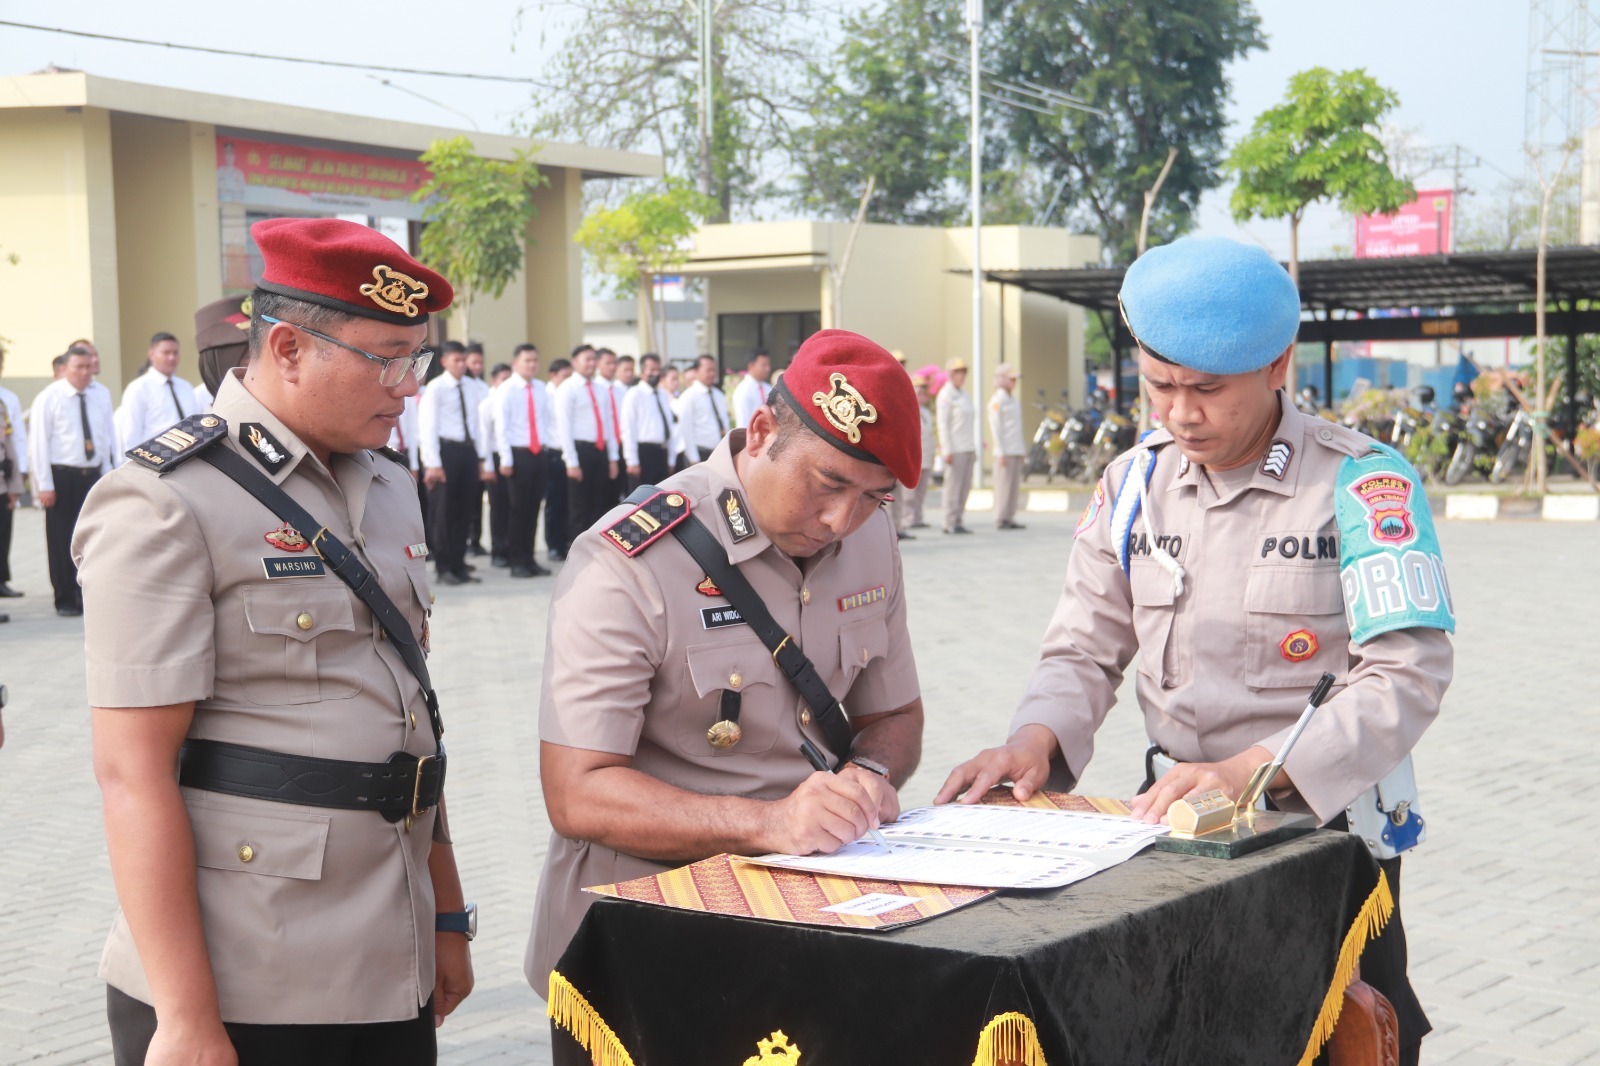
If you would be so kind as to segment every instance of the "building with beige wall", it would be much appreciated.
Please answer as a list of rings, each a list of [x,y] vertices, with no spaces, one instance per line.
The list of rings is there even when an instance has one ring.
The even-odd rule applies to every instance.
[[[851,224],[797,221],[710,225],[698,229],[684,274],[706,279],[707,344],[726,370],[739,370],[754,347],[764,347],[780,369],[804,337],[817,328],[847,328],[907,354],[909,366],[942,365],[956,356],[972,362],[971,229],[868,224],[861,227],[841,276]],[[1031,435],[1041,414],[1031,405],[1041,388],[1052,404],[1066,391],[1076,406],[1085,400],[1083,309],[1008,285],[984,284],[983,351],[985,381],[976,392],[985,398],[993,390],[992,369],[1003,361],[1018,367],[1027,433]],[[985,270],[1083,266],[1099,262],[1099,240],[1058,229],[990,225],[981,230]]]
[[[251,287],[261,268],[247,228],[257,218],[275,215],[339,216],[373,225],[415,252],[423,208],[408,197],[427,176],[417,157],[437,139],[466,135],[486,158],[506,159],[533,143],[525,139],[281,105],[64,72],[0,78],[0,337],[6,338],[5,382],[27,401],[50,380],[50,361],[76,337],[90,337],[102,353],[102,381],[117,395],[143,362],[150,335],[164,329],[179,337],[184,352],[179,374],[198,381],[193,335],[193,312],[205,303]],[[499,299],[473,301],[470,330],[499,358],[524,339],[562,353],[582,336],[582,253],[571,237],[581,219],[581,187],[584,179],[660,175],[659,156],[548,142],[534,155],[549,183],[536,194],[538,214],[529,227],[527,267]],[[446,335],[460,327],[447,319],[435,326]]]

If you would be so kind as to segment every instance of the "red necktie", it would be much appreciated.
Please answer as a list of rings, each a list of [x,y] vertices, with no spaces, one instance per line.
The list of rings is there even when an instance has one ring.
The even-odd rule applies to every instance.
[[[536,452],[541,448],[536,415],[533,389],[531,380],[527,385],[526,391],[528,432],[528,446],[530,450]]]
[[[585,385],[589,396],[597,431],[597,444],[603,448],[609,447],[602,418],[593,389],[592,381],[586,381]]]

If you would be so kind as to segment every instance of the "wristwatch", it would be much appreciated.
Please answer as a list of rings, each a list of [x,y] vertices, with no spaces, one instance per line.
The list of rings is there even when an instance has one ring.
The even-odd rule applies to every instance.
[[[886,766],[871,759],[861,756],[852,756],[848,761],[852,764],[856,765],[869,772],[886,779],[890,778],[890,771]]]
[[[467,903],[463,911],[437,913],[435,917],[435,932],[451,932],[464,934],[468,942],[476,938],[478,912],[475,903]]]

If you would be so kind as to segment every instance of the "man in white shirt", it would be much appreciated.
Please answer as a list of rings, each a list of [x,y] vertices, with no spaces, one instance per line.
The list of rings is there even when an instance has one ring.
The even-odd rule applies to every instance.
[[[545,495],[547,460],[544,450],[555,431],[556,421],[550,397],[544,383],[538,380],[539,352],[535,346],[527,342],[515,348],[510,375],[494,393],[496,441],[500,475],[507,485],[509,507],[506,548],[512,578],[529,578],[550,573],[535,561],[534,550],[540,505]]]
[[[85,498],[99,477],[117,465],[115,431],[109,391],[93,382],[93,358],[86,352],[72,349],[65,364],[64,375],[40,392],[30,411],[29,458],[36,502],[46,511],[46,533],[50,575],[58,615],[73,617],[82,615],[82,601],[70,542]]]
[[[150,368],[127,385],[115,415],[115,425],[122,447],[116,453],[150,439],[188,415],[198,413],[194,385],[176,376],[180,355],[179,343],[172,333],[158,332],[152,336],[147,352]]]
[[[621,355],[617,361],[616,382],[625,390],[630,389],[639,382],[638,374],[634,357],[630,355]]]
[[[594,381],[597,391],[603,384],[606,390],[601,399],[603,405],[609,403],[609,415],[614,426],[621,426],[621,407],[626,395],[627,388],[617,377],[620,361],[615,352],[608,348],[601,348],[596,351],[597,361]],[[615,502],[620,501],[625,494],[624,486],[627,480],[619,466],[618,475],[612,479],[611,490]]]
[[[729,412],[725,396],[719,384],[716,358],[703,354],[697,360],[692,373],[693,380],[683,389],[675,407],[687,462],[693,464],[707,458],[730,429]]]
[[[597,356],[595,348],[581,344],[571,355],[573,373],[558,389],[555,396],[555,410],[569,490],[569,544],[598,521],[617,501],[612,486],[617,477],[621,452],[616,423],[612,418],[609,390],[596,374]]]
[[[990,433],[995,453],[994,491],[996,528],[1000,530],[1019,530],[1025,527],[1014,521],[1019,502],[1026,443],[1023,432],[1021,403],[1014,394],[1017,377],[1015,370],[1008,364],[1001,364],[995,371],[996,388],[988,407]]]
[[[556,358],[549,364],[545,386],[545,392],[550,404],[553,420],[546,429],[540,430],[545,462],[544,535],[548,558],[553,561],[564,560],[571,541],[569,514],[569,488],[559,422],[554,416],[557,390],[573,373],[571,359]]]
[[[674,464],[682,449],[676,421],[671,410],[671,399],[660,388],[662,374],[660,357],[652,352],[640,356],[641,380],[627,392],[623,402],[621,435],[625,462],[631,489],[641,484],[658,484],[672,472]]]
[[[967,534],[971,532],[963,524],[964,512],[972,481],[972,472],[975,460],[975,414],[972,399],[964,390],[968,369],[963,359],[952,359],[947,366],[948,379],[936,396],[936,424],[940,448],[945,464],[945,478],[943,487],[944,515],[943,529],[946,534]]]
[[[770,391],[769,380],[771,369],[770,359],[765,351],[756,351],[747,362],[745,375],[736,388],[733,395],[733,409],[736,426],[748,427],[755,411],[767,403]]]
[[[507,540],[509,505],[507,481],[500,473],[501,466],[509,465],[509,456],[499,449],[500,429],[497,423],[498,415],[497,392],[512,373],[508,363],[497,363],[487,371],[486,382],[488,389],[480,403],[479,414],[489,454],[484,465],[489,477],[481,483],[488,502],[488,523],[491,565],[497,568],[508,568]]]
[[[476,487],[485,476],[483,463],[488,461],[489,447],[477,412],[487,386],[466,374],[465,348],[456,342],[447,342],[439,360],[444,371],[423,390],[419,406],[418,435],[428,494],[428,541],[440,585],[461,585],[478,580],[471,573],[465,557],[471,508],[478,495]]]
[[[13,526],[13,513],[20,490],[15,494],[7,494],[4,487],[8,484],[18,484],[28,473],[28,437],[20,401],[15,393],[0,386],[0,435],[10,440],[9,452],[11,469],[3,469],[6,460],[0,458],[0,493],[7,497],[0,503],[0,598],[15,598],[24,595],[10,587],[11,574],[9,560]],[[0,346],[0,375],[4,371],[5,350]],[[0,452],[5,452],[5,446],[0,443]]]

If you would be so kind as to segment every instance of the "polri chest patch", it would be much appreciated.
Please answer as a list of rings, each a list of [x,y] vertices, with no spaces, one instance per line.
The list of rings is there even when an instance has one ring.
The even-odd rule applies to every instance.
[[[239,428],[239,442],[242,448],[270,473],[275,473],[289,461],[289,455],[286,448],[264,425],[257,423],[242,423]]]

